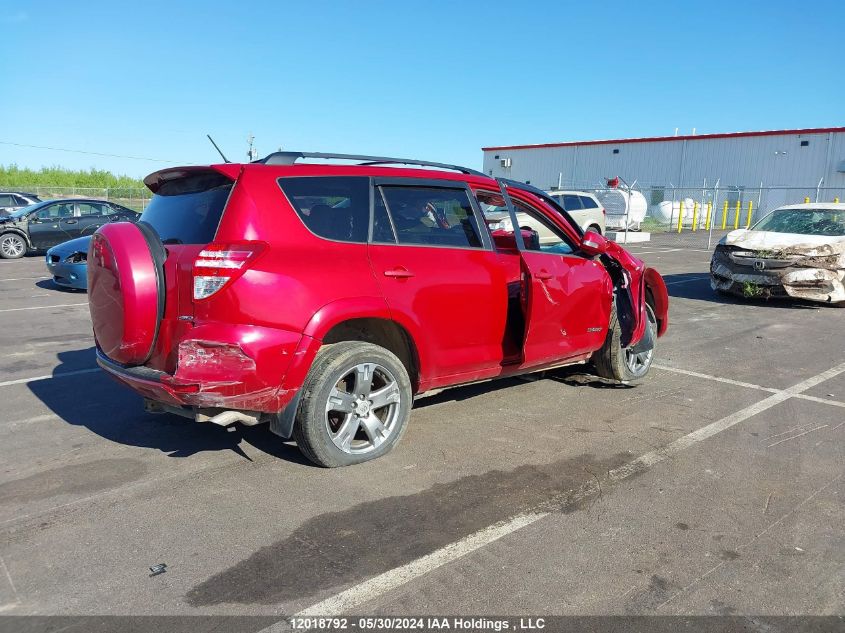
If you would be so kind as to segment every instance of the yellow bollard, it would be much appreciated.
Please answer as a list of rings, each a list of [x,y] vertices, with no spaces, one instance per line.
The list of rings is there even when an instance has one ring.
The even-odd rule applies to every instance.
[[[698,226],[698,213],[699,203],[695,200],[693,209],[692,230],[697,232]]]
[[[741,204],[740,200],[737,200],[735,208],[734,229],[738,229],[741,209]]]
[[[723,206],[722,221],[721,229],[724,230],[726,229],[726,224],[728,208],[729,205],[727,200],[726,199]]]
[[[679,214],[677,230],[678,234],[682,232],[683,221],[684,211],[684,204],[682,199],[679,204]]]
[[[810,203],[810,199],[807,195],[804,199],[804,203],[806,204]]]
[[[711,226],[712,201],[708,201],[707,206],[705,226],[705,230],[710,230]]]
[[[835,203],[839,203],[839,197],[834,197],[833,202]]]
[[[749,200],[748,204],[748,208],[747,223],[746,228],[750,228],[751,224],[753,207],[753,201]]]

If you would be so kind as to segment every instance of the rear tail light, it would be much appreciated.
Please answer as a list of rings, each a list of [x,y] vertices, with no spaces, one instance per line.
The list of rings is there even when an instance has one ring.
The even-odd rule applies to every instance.
[[[605,208],[603,207],[601,207],[601,211],[604,217],[605,216],[606,218],[607,213]]]
[[[229,283],[243,274],[267,245],[258,241],[233,244],[224,244],[212,243],[206,246],[196,257],[193,267],[193,300],[200,300],[205,299],[215,294]]]

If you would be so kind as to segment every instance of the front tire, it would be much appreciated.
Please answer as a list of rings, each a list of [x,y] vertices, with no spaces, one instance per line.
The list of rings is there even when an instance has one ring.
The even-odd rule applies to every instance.
[[[4,259],[17,259],[23,257],[27,251],[27,246],[26,242],[21,236],[14,233],[7,233],[0,236],[0,256]]]
[[[600,377],[622,383],[627,383],[644,378],[650,368],[654,358],[655,348],[635,355],[629,348],[622,348],[621,343],[622,330],[617,317],[615,301],[612,307],[608,332],[604,345],[593,355],[593,363],[597,373]],[[647,327],[654,328],[654,340],[656,335],[657,324],[655,315],[650,305],[646,304],[646,310],[648,317]]]
[[[295,420],[294,437],[302,453],[312,462],[325,468],[352,465],[378,458],[390,451],[400,439],[407,425],[413,398],[411,385],[407,370],[398,358],[388,350],[373,344],[355,341],[347,341],[324,346],[320,349],[302,388],[303,392]]]

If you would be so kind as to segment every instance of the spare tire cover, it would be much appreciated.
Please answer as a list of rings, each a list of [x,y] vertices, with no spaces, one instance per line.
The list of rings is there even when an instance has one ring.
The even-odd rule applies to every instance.
[[[163,246],[152,228],[141,223],[119,222],[104,225],[94,234],[89,249],[87,264],[89,306],[96,342],[101,351],[112,360],[125,365],[140,365],[147,361],[152,354],[164,308],[164,278],[163,261],[166,254]]]

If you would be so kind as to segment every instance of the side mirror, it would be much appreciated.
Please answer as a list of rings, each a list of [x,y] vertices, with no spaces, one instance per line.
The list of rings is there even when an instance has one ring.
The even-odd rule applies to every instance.
[[[592,231],[587,231],[582,238],[581,246],[581,250],[585,253],[592,256],[600,255],[606,252],[608,243],[606,238],[599,234]]]

